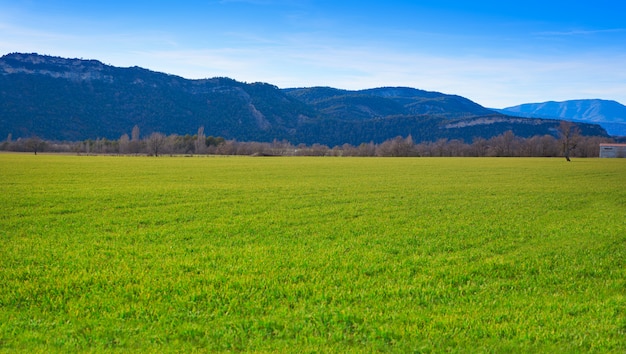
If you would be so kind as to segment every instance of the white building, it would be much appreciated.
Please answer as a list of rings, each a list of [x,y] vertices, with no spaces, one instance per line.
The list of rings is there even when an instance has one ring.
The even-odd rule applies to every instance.
[[[626,144],[620,144],[604,143],[600,145],[600,153],[599,158],[626,158]]]

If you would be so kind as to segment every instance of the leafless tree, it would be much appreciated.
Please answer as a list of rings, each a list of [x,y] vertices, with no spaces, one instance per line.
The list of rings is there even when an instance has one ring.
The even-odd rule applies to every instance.
[[[167,140],[166,136],[161,133],[155,132],[154,131],[147,139],[146,143],[150,154],[157,156],[161,153],[163,148],[165,145]]]
[[[43,151],[47,143],[40,138],[36,136],[33,136],[33,137],[26,140],[25,144],[27,148],[31,151],[33,151],[36,156],[39,151]]]
[[[580,131],[578,127],[572,122],[562,120],[558,128],[558,132],[560,137],[562,152],[567,162],[571,161],[570,157],[571,153],[576,147],[580,139]]]
[[[487,140],[481,137],[476,137],[478,138],[474,138],[470,148],[470,152],[471,156],[478,157],[486,157],[489,149],[489,144]]]
[[[450,155],[453,156],[459,157],[466,156],[469,149],[467,144],[466,144],[462,141],[457,139],[453,139],[448,142],[448,146],[447,150],[448,150]]]
[[[138,141],[140,137],[140,128],[137,126],[139,125],[135,125],[132,130],[131,137],[132,141]]]
[[[128,135],[129,134],[123,134],[120,138],[118,143],[119,149],[119,153],[121,154],[125,154],[129,152],[130,152],[130,139]]]
[[[139,140],[140,136],[140,131],[139,126],[135,125],[132,130],[130,143],[129,144],[129,152],[134,154],[138,154],[142,149],[142,142]]]
[[[495,156],[515,156],[515,152],[517,151],[517,146],[518,140],[510,129],[509,130],[504,133],[490,139],[490,144],[495,151]]]
[[[198,129],[195,144],[195,153],[198,154],[202,154],[206,153],[207,148],[206,141],[206,137],[204,131],[204,127],[202,126]]]
[[[448,139],[444,138],[440,138],[442,139],[439,139],[431,145],[432,149],[431,156],[436,156],[441,157],[446,156],[448,155],[448,151],[447,147]]]

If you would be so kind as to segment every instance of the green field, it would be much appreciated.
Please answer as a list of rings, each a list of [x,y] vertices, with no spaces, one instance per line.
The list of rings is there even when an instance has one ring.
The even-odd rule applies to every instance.
[[[0,154],[0,351],[179,351],[374,352],[626,352],[626,159],[576,159],[569,164],[562,159],[448,158],[361,158],[125,157]]]

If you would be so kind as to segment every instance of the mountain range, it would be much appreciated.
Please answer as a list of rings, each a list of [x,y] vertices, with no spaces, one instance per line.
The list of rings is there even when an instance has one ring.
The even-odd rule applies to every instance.
[[[12,53],[0,57],[0,137],[10,135],[14,138],[37,136],[44,139],[76,141],[99,138],[116,139],[138,126],[143,137],[153,132],[184,135],[193,134],[202,126],[205,134],[243,141],[269,142],[275,140],[285,140],[295,143],[335,145],[380,142],[399,136],[411,135],[414,141],[434,141],[440,139],[458,139],[469,142],[478,137],[487,139],[510,130],[517,136],[556,135],[557,119],[515,117],[488,109],[464,97],[403,87],[388,87],[354,91],[323,87],[281,89],[268,83],[246,83],[227,78],[193,80],[136,67],[123,68],[106,65],[96,60],[71,59],[34,54]],[[584,135],[607,136],[606,130],[596,124],[580,122],[579,127]]]
[[[564,119],[576,122],[582,122],[600,124],[610,135],[621,136],[626,136],[626,106],[615,101],[595,99],[587,99],[583,100],[571,100],[560,102],[556,102],[552,101],[540,103],[529,103],[497,110],[500,113],[517,116],[536,118],[545,118]]]

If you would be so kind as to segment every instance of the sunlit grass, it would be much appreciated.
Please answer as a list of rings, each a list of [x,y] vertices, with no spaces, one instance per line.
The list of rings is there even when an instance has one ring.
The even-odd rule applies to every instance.
[[[230,157],[163,158],[0,154],[0,201],[3,206],[0,223],[0,348],[12,350],[66,350],[96,349],[159,350],[332,351],[626,351],[626,165],[624,160],[577,159],[570,163],[557,159],[248,158]]]

